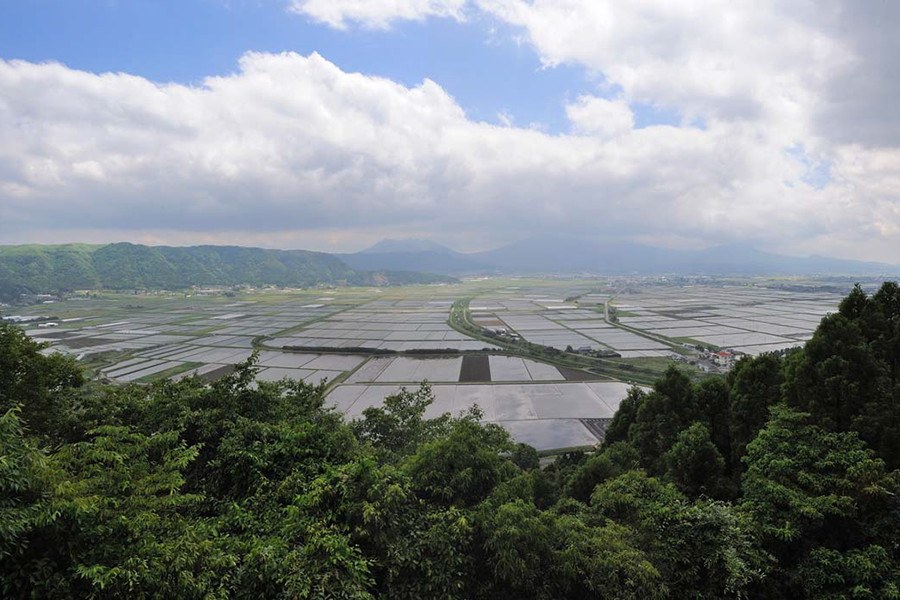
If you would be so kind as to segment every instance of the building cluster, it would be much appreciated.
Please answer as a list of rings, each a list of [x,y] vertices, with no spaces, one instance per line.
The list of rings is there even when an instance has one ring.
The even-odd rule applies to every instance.
[[[728,371],[732,368],[734,364],[743,354],[739,352],[731,350],[722,350],[718,351],[708,350],[701,350],[699,356],[700,361],[703,361],[723,372]],[[702,366],[702,363],[698,363]]]

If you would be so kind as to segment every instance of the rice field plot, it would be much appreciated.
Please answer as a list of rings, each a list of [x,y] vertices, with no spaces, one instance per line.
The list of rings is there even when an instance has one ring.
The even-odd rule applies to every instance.
[[[527,444],[541,451],[590,446],[597,444],[600,440],[581,420],[571,419],[536,419],[532,420],[508,421],[501,424],[517,442]]]
[[[669,350],[668,346],[659,342],[654,341],[628,331],[617,329],[595,331],[591,333],[591,338],[604,345],[614,350]]]
[[[574,369],[567,367],[561,366],[556,368],[565,379],[567,381],[587,381],[596,380],[597,376],[582,370]]]
[[[670,350],[617,350],[619,357],[627,359],[640,358],[671,358],[674,353]]]
[[[291,353],[286,353],[267,351],[259,355],[259,366],[266,367],[295,369],[302,368],[320,356],[317,354]]]
[[[452,300],[422,298],[424,299],[388,299],[375,300],[317,321],[292,332],[289,337],[277,337],[266,344],[273,347],[320,348],[367,348],[394,351],[425,350],[449,350],[468,351],[494,348],[493,345],[472,338],[454,330],[447,323]]]
[[[628,386],[615,382],[598,382],[593,383],[555,383],[467,384],[463,385],[437,384],[431,387],[436,400],[428,409],[426,416],[436,416],[446,412],[457,414],[477,406],[483,413],[483,421],[499,424],[508,430],[516,440],[528,443],[541,450],[582,446],[596,444],[598,440],[579,419],[610,419],[622,399],[627,395]],[[327,397],[326,404],[333,406],[349,420],[360,418],[366,408],[382,406],[385,397],[398,391],[400,385],[370,385],[345,383],[334,388]]]
[[[104,337],[82,337],[78,338],[60,339],[56,345],[65,349],[76,350],[81,350],[87,348],[92,348],[112,346],[116,346],[121,341],[114,338]],[[37,339],[41,341],[51,341],[40,338],[38,333]]]
[[[422,358],[395,357],[390,362],[376,377],[374,381],[381,382],[419,382],[423,381],[436,382],[458,382],[464,357],[457,357],[426,359]]]
[[[209,368],[197,373],[203,381],[210,382],[214,381],[217,379],[230,375],[234,370],[234,365],[208,365]]]
[[[500,382],[531,381],[531,376],[522,358],[503,356],[489,356],[491,381]]]
[[[233,365],[249,358],[252,350],[221,347],[182,345],[169,345],[159,349],[147,351],[143,355],[120,362],[105,370],[107,376],[120,382],[143,381],[154,375],[166,376],[171,374],[175,380],[195,373],[210,380],[217,374],[231,372]],[[331,381],[362,363],[366,357],[261,351],[259,355],[257,378],[262,381],[276,381],[286,377],[315,384],[325,379]],[[187,372],[179,372],[180,367]]]
[[[206,381],[212,381],[220,377],[230,374],[233,370],[233,365],[208,364],[195,367],[171,377],[172,381],[176,381],[186,377],[194,376],[195,375]]]
[[[699,341],[719,347],[740,348],[746,346],[754,346],[766,344],[779,344],[791,342],[787,338],[763,333],[759,333],[748,331],[747,332],[718,335],[705,335],[694,337]]]
[[[117,364],[110,368],[105,370],[105,374],[111,378],[115,379],[126,376],[131,373],[162,364],[164,364],[168,361],[153,359],[138,359],[123,362],[121,365]]]
[[[689,288],[667,287],[649,288],[638,294],[614,298],[615,305],[636,316],[621,317],[621,322],[631,327],[674,340],[690,339],[711,346],[730,349],[751,355],[800,345],[809,338],[823,316],[836,310],[842,296],[834,293],[813,291],[802,292],[750,287],[698,287]]]
[[[146,366],[142,369],[124,374],[114,376],[116,380],[127,383],[148,377],[152,375],[173,369],[183,365],[185,363],[170,361],[162,361],[151,366]]]
[[[381,374],[393,361],[393,357],[373,357],[368,360],[347,378],[347,383],[363,383],[374,382]]]
[[[365,361],[365,357],[349,355],[330,355],[327,354],[319,356],[303,365],[305,369],[335,371],[339,372],[352,370]]]
[[[526,359],[525,358],[524,363],[528,371],[530,376],[533,381],[559,381],[557,380],[565,379],[557,367],[543,363]]]
[[[491,382],[491,367],[488,356],[484,355],[465,355],[462,360],[459,378],[459,382],[464,383],[471,383]]]
[[[285,378],[296,380],[302,380],[306,377],[313,375],[316,372],[312,370],[275,367],[265,368],[258,371],[256,377],[257,381],[278,381]]]
[[[521,293],[513,298],[504,298],[498,293],[490,294],[477,298],[469,304],[474,321],[496,318],[501,320],[508,330],[517,334],[529,342],[562,350],[588,348],[592,350],[641,351],[640,356],[656,356],[670,347],[617,327],[607,322],[598,311],[581,307],[564,299],[580,296],[576,290],[565,289],[562,301],[558,296],[542,294]],[[475,306],[502,307],[503,311],[479,313],[470,307]],[[670,319],[660,315],[658,319]]]
[[[313,385],[318,385],[324,381],[331,381],[342,375],[343,371],[327,370],[295,369],[275,367],[261,369],[257,372],[256,377],[257,381],[265,381],[270,382],[279,381],[286,378],[292,380],[301,381]]]
[[[564,381],[565,379],[555,366],[523,358],[493,355],[488,356],[469,355],[461,357],[421,358],[417,357],[375,357],[370,359],[347,379],[347,383],[403,383],[414,385],[427,381],[431,383],[482,382],[521,382],[544,381]],[[464,368],[469,371],[464,374]],[[477,377],[473,380],[466,378]]]
[[[289,298],[278,298],[274,301],[226,302],[223,296],[196,297],[181,294],[109,295],[99,298],[74,298],[58,302],[52,309],[65,317],[60,320],[60,328],[52,341],[54,349],[86,357],[114,351],[156,352],[151,358],[177,354],[178,346],[191,344],[207,346],[251,349],[254,336],[272,333],[332,314],[347,307],[337,303],[333,305],[322,304],[320,308],[298,311]],[[38,338],[43,331],[33,331],[32,335]]]

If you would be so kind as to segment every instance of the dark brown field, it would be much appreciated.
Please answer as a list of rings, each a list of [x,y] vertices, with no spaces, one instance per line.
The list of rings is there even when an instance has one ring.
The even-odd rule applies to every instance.
[[[107,344],[114,343],[120,340],[109,338],[103,338],[98,337],[94,338],[83,338],[67,340],[63,344],[70,349],[76,349],[92,347]]]
[[[221,367],[216,369],[200,375],[201,380],[208,383],[216,380],[226,376],[230,374],[234,371],[234,365],[224,365]]]
[[[562,366],[556,366],[559,371],[567,381],[591,381],[599,379],[596,375],[584,371]]]
[[[463,357],[459,378],[459,382],[464,383],[482,383],[491,382],[491,375],[489,359],[488,355],[467,355]]]

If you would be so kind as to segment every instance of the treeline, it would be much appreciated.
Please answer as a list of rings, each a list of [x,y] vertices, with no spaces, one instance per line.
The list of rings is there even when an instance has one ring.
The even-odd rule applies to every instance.
[[[513,443],[501,427],[480,422],[478,413],[425,419],[431,391],[400,392],[350,425],[324,405],[323,390],[297,382],[255,383],[252,359],[226,378],[205,386],[197,378],[145,387],[115,387],[86,383],[72,360],[39,354],[40,348],[13,326],[0,327],[0,594],[12,598],[267,598],[450,599],[663,598],[888,599],[900,596],[900,453],[898,449],[898,359],[900,355],[900,289],[890,282],[870,298],[857,288],[821,325],[805,349],[783,358],[768,356],[742,360],[727,378],[710,378],[696,385],[674,367],[647,392],[634,389],[618,411],[603,447],[593,454],[570,453],[541,468],[535,449]]]
[[[453,281],[448,277],[403,271],[355,271],[333,255],[299,250],[276,250],[230,246],[166,247],[116,243],[98,246],[81,244],[52,245],[0,246],[0,298],[15,299],[22,293],[54,293],[82,289],[182,289],[197,285],[267,285],[308,287],[320,284],[383,285]]]

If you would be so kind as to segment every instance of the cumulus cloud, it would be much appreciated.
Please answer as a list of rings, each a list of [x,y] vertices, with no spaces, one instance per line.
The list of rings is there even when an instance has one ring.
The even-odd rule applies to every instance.
[[[778,120],[780,137],[791,138],[808,132],[803,128],[811,124],[826,137],[878,145],[895,145],[900,132],[900,118],[892,103],[900,90],[900,38],[894,33],[900,14],[900,4],[888,2],[860,3],[849,0],[765,0],[753,4],[716,0],[706,2],[658,0],[625,3],[612,0],[340,0],[292,0],[291,9],[333,26],[346,27],[349,21],[376,28],[400,20],[450,16],[459,19],[465,11],[477,11],[521,28],[546,65],[582,64],[624,90],[626,100],[676,110],[689,119]]]
[[[621,87],[628,100],[674,109],[691,117],[732,121],[757,119],[763,116],[794,118],[809,86],[814,83],[822,66],[839,57],[843,49],[833,40],[801,20],[790,18],[774,3],[741,4],[722,0],[701,3],[658,0],[624,3],[607,0],[565,0],[559,1],[479,0],[483,9],[523,29],[546,65],[576,63],[584,65]]]
[[[430,16],[449,17],[459,20],[463,19],[462,11],[467,0],[290,0],[289,11],[304,15],[338,29],[346,29],[349,23],[354,22],[370,28],[387,28],[394,20],[420,20]]]
[[[849,0],[765,0],[752,4],[718,0],[704,2],[660,0],[621,2],[614,0],[471,0],[454,11],[477,11],[516,27],[548,68],[563,64],[581,64],[620,94],[612,101],[585,94],[565,107],[574,133],[596,139],[580,141],[592,154],[595,181],[582,174],[567,183],[564,205],[585,210],[574,198],[594,194],[595,204],[615,212],[617,221],[638,213],[636,206],[658,211],[644,214],[646,228],[653,229],[655,216],[671,217],[676,236],[709,235],[761,238],[783,235],[783,247],[827,252],[832,247],[843,253],[890,260],[900,247],[898,227],[900,163],[900,113],[895,107],[900,90],[900,38],[895,31],[900,15],[900,4],[893,2],[860,3]],[[650,131],[634,132],[631,105],[651,106],[681,115],[683,124],[702,124],[703,132],[654,128]],[[367,25],[412,17],[377,1],[377,23],[364,16],[353,17]],[[541,147],[562,147],[575,141],[560,138],[541,141]],[[541,171],[544,175],[557,174],[550,160]],[[439,16],[438,11],[419,11],[416,16]],[[644,183],[634,179],[637,169],[644,169]],[[551,178],[541,180],[547,187],[560,183]]]
[[[354,232],[437,233],[472,232],[498,242],[537,231],[715,242],[743,239],[771,245],[786,241],[818,247],[851,230],[884,242],[867,248],[896,247],[898,238],[896,153],[844,147],[832,153],[832,181],[823,187],[805,182],[809,162],[784,151],[785,135],[760,129],[760,120],[711,118],[705,128],[665,126],[634,128],[626,99],[579,98],[567,108],[576,134],[552,135],[531,129],[472,121],[449,93],[430,79],[410,88],[383,78],[345,72],[319,55],[248,53],[232,76],[210,77],[197,86],[158,83],[127,74],[93,74],[59,65],[0,60],[0,225],[1,239],[20,239],[30,231],[45,239],[55,231],[124,231],[177,241],[223,239],[273,241],[259,245],[322,247],[324,239],[352,249]]]
[[[566,106],[566,115],[577,131],[607,137],[612,137],[630,131],[634,126],[634,115],[624,100],[614,100],[584,95],[578,98],[576,102]]]

